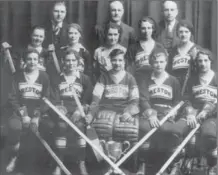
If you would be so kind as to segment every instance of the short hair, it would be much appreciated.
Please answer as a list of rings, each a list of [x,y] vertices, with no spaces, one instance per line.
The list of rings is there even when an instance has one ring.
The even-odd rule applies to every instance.
[[[207,55],[210,61],[213,62],[214,61],[214,57],[211,51],[207,49],[203,48],[201,48],[197,53],[196,57],[195,61],[196,59],[196,63],[198,59],[200,54],[205,55]]]
[[[110,5],[114,2],[120,2],[124,7],[124,0],[112,0],[110,1],[109,2],[109,7],[110,9]]]
[[[157,24],[153,18],[148,16],[145,16],[141,18],[138,23],[138,27],[141,28],[142,21],[143,22],[148,22],[152,24],[153,31],[152,34],[152,38],[155,39],[157,35]]]
[[[69,55],[73,54],[78,61],[80,58],[79,53],[74,50],[73,49],[68,47],[64,52],[64,55],[63,60],[65,60],[66,56]]]
[[[125,55],[125,52],[123,50],[119,49],[114,49],[110,52],[109,56],[111,60],[112,59],[118,55]]]
[[[193,24],[189,21],[185,19],[184,20],[180,20],[176,28],[177,35],[177,37],[179,33],[178,32],[180,27],[185,27],[189,29],[192,35],[191,38],[192,42],[194,39],[194,28]]]
[[[168,55],[167,51],[163,48],[160,48],[151,53],[149,60],[149,64],[152,65],[154,61],[155,61],[157,57],[162,56],[164,56],[166,58],[166,62],[168,62]]]
[[[39,25],[35,25],[31,27],[31,36],[36,29],[41,30],[45,31],[43,32],[46,33],[46,32],[45,28]]]
[[[55,6],[59,4],[62,5],[64,5],[67,9],[66,5],[65,0],[61,0],[57,1],[54,1],[52,6],[52,10],[53,10]]]
[[[176,1],[174,0],[162,0],[162,9],[163,7],[165,3],[165,2],[170,1],[175,3],[178,9],[178,5]]]
[[[105,43],[107,40],[107,38],[108,32],[110,28],[115,29],[117,29],[119,34],[119,37],[118,42],[120,42],[122,33],[123,32],[121,26],[117,24],[113,23],[108,23],[105,28],[104,33],[105,38],[104,39]]]
[[[32,53],[34,53],[38,55],[38,59],[39,58],[39,54],[40,55],[38,51],[36,49],[32,48],[29,48],[25,50],[23,56],[25,57],[23,58],[24,62],[25,62],[28,55]]]
[[[69,32],[70,28],[74,28],[75,29],[79,32],[81,36],[79,41],[81,41],[83,37],[83,34],[82,29],[80,25],[76,23],[72,23],[68,25],[67,32]]]

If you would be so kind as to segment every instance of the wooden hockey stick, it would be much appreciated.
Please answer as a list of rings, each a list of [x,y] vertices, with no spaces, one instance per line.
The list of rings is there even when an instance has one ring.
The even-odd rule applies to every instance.
[[[112,167],[118,172],[122,175],[126,175],[125,174],[115,163],[110,160],[112,159],[110,159],[100,150],[99,149],[99,148],[95,146],[97,145],[94,145],[90,139],[74,125],[71,121],[56,108],[47,98],[43,97],[44,102],[57,113],[60,117],[62,119],[79,134],[89,145],[105,159],[105,161],[107,161],[111,166]]]
[[[87,129],[86,131],[87,137],[91,140],[94,145],[96,145],[96,148],[97,146],[99,150],[103,151],[103,149],[100,142],[98,138],[98,136],[94,128],[93,128],[89,125],[87,125]],[[86,115],[85,117],[85,113],[82,105],[78,97],[74,88],[72,86],[72,93],[78,108],[82,117],[85,119]],[[97,161],[101,161],[103,158],[98,154],[99,153],[94,150],[96,149],[93,149],[94,154],[97,160]]]
[[[151,136],[158,130],[158,128],[154,128],[148,132],[140,141],[125,154],[116,164],[118,166],[119,166],[126,161],[129,157],[130,156]],[[172,115],[173,114],[185,103],[182,101],[178,104],[172,109],[170,111],[160,122],[160,126],[164,124],[163,123],[167,121]]]
[[[161,168],[156,175],[162,175],[167,168],[175,158],[181,151],[188,142],[200,127],[200,124],[196,124],[198,125],[193,129],[192,130],[187,136],[184,140],[178,147],[176,150],[166,162]]]
[[[72,175],[70,172],[65,166],[62,162],[54,152],[48,144],[40,135],[38,131],[36,131],[32,130],[36,136],[38,138],[45,148],[56,162],[58,165],[66,175]]]
[[[55,67],[58,73],[62,72],[61,71],[59,63],[55,52],[55,48],[54,44],[50,44],[48,48],[48,50],[51,54],[54,62]]]
[[[5,43],[2,43],[2,47],[4,51],[4,53],[9,62],[10,70],[11,68],[12,73],[15,73],[16,72],[12,58],[10,52],[9,48],[11,48],[11,47],[7,42],[3,42]]]

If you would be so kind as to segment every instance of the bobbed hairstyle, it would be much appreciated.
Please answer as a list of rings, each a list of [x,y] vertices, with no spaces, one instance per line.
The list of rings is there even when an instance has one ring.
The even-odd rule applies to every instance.
[[[110,52],[109,56],[111,60],[112,59],[118,55],[125,55],[125,52],[123,50],[119,49],[114,49]]]
[[[153,28],[152,37],[154,40],[157,36],[157,24],[153,18],[148,16],[145,16],[141,18],[138,23],[138,27],[140,30],[142,22],[148,22],[152,24],[152,30]]]
[[[118,24],[112,23],[111,22],[107,24],[104,30],[104,34],[105,38],[104,37],[105,44],[107,40],[107,36],[110,28],[111,29],[112,28],[113,29],[117,29],[119,34],[119,38],[118,42],[120,42],[122,33],[123,32],[121,26],[117,25]]]

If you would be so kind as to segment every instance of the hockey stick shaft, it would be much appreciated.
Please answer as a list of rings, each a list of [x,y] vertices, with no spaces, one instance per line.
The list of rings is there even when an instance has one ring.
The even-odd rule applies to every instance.
[[[45,148],[56,162],[62,170],[66,175],[72,175],[68,169],[67,169],[63,163],[53,151],[46,141],[41,137],[38,131],[34,132],[36,131],[33,131],[35,134],[37,138],[38,138]]]
[[[154,128],[148,132],[140,141],[125,154],[116,164],[118,166],[119,166],[128,159],[128,157],[132,155],[144,142],[158,130],[158,128]],[[185,103],[182,101],[174,107],[160,122],[160,126],[172,116],[172,114],[173,114]]]
[[[125,173],[123,173],[121,169],[113,162],[101,151],[93,144],[89,138],[74,125],[71,121],[56,108],[47,98],[43,97],[44,102],[59,115],[61,119],[62,119],[79,134],[89,145],[105,159],[105,161],[107,161],[111,166],[112,167],[122,175],[125,175]]]
[[[160,175],[163,174],[163,173],[172,162],[175,158],[181,151],[188,142],[200,127],[200,124],[196,124],[198,125],[193,129],[192,130],[183,141],[178,147],[176,150],[166,162],[161,168],[156,175]]]

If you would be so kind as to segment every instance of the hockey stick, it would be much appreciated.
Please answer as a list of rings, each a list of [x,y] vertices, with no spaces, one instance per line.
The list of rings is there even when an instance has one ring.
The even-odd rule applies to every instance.
[[[156,175],[160,175],[163,174],[163,173],[175,158],[181,151],[188,142],[200,127],[200,124],[196,124],[198,125],[193,129],[192,130],[187,136],[184,140],[178,147],[176,150],[166,162],[161,168]]]
[[[97,146],[99,150],[103,151],[103,149],[100,142],[98,138],[98,136],[94,128],[93,128],[89,125],[87,125],[87,128],[86,133],[88,137],[92,142],[93,144]],[[74,87],[72,87],[72,93],[78,108],[82,117],[85,119],[86,115],[85,117],[85,113],[82,105],[81,104],[81,103],[75,91]],[[97,160],[97,161],[101,161],[102,159],[102,158],[95,150],[94,148],[93,151],[93,152]]]
[[[58,165],[66,175],[72,175],[70,172],[65,166],[62,162],[54,152],[48,144],[40,135],[38,131],[34,131],[32,128],[32,131],[40,141],[43,145],[45,148],[56,162]]]
[[[2,43],[2,47],[4,51],[5,55],[9,62],[10,70],[11,68],[12,73],[15,73],[16,72],[12,58],[10,53],[9,48],[11,48],[11,47],[7,42],[3,42],[5,43]]]
[[[126,161],[126,159],[130,158],[128,157],[130,156],[146,141],[150,136],[154,134],[154,132],[158,130],[158,128],[154,128],[148,132],[140,141],[125,154],[116,164],[118,166],[119,166]],[[185,103],[182,101],[178,104],[172,109],[170,111],[160,122],[160,126],[170,118],[172,114],[173,114]]]
[[[111,165],[114,169],[122,175],[125,175],[125,173],[113,162],[100,150],[99,149],[96,145],[93,144],[89,138],[74,125],[71,121],[56,108],[47,98],[43,97],[44,102],[57,113],[60,117],[62,119],[72,127],[86,142],[97,152]]]
[[[50,44],[48,48],[48,50],[51,54],[54,62],[55,67],[58,73],[62,72],[61,71],[59,63],[55,52],[55,48],[54,44]]]

